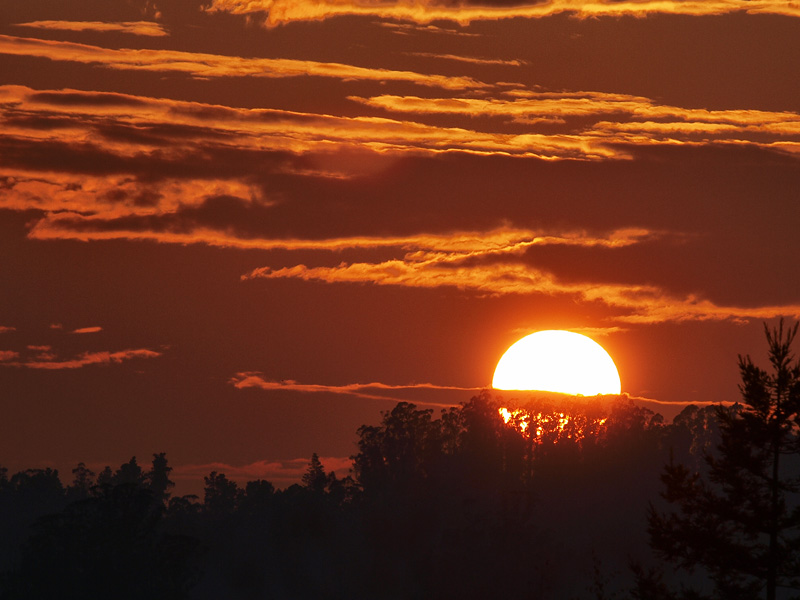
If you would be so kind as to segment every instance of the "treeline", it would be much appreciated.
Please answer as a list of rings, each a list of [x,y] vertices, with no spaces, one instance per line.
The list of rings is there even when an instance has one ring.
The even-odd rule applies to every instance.
[[[383,414],[380,424],[359,427],[350,476],[338,478],[313,455],[301,482],[281,491],[262,479],[239,486],[217,471],[206,476],[203,496],[173,496],[167,457],[156,453],[146,471],[135,460],[95,475],[80,463],[73,471],[73,481],[64,487],[55,470],[28,470],[11,475],[0,469],[0,599],[169,599],[485,599],[778,600],[796,597],[800,584],[800,366],[790,349],[799,327],[787,329],[766,329],[771,369],[766,371],[740,356],[742,404],[686,408],[670,423],[623,396],[605,404],[594,398],[560,402],[537,397],[520,406],[507,406],[486,392],[439,414],[402,402]]]
[[[597,406],[533,401],[523,408],[539,422],[539,431],[523,432],[500,416],[498,399],[482,394],[435,417],[433,411],[402,402],[384,414],[380,425],[360,427],[351,475],[338,479],[313,455],[301,483],[280,491],[263,479],[240,486],[216,471],[205,477],[204,497],[171,495],[170,468],[165,454],[154,454],[147,470],[135,460],[95,475],[81,463],[73,471],[73,481],[65,486],[55,470],[0,471],[0,558],[2,598],[489,598],[601,598],[633,587],[630,560],[647,560],[646,513],[648,502],[658,497],[658,474],[668,458],[699,466],[704,450],[714,445],[716,410],[689,406],[671,423],[621,397],[606,407],[602,422],[585,418]]]

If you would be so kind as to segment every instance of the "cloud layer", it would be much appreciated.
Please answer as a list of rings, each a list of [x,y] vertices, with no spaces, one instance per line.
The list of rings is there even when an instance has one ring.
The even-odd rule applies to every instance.
[[[751,14],[775,14],[800,18],[800,8],[793,3],[770,0],[716,0],[688,1],[634,0],[630,1],[602,0],[591,2],[575,0],[555,0],[547,2],[515,2],[501,3],[460,1],[422,0],[411,3],[383,0],[213,0],[209,10],[238,14],[265,13],[265,24],[272,26],[298,21],[321,20],[339,16],[356,15],[415,22],[425,24],[440,20],[449,20],[465,25],[475,21],[520,18],[544,18],[565,13],[580,18],[631,16],[642,17],[654,14],[672,14],[696,16],[718,15],[741,12]]]

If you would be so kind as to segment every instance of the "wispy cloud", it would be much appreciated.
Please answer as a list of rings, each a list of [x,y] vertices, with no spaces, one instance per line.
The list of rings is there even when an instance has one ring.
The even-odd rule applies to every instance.
[[[93,326],[89,327],[79,328],[72,331],[72,333],[77,334],[83,334],[96,333],[102,331],[102,327],[98,326]]]
[[[444,114],[494,116],[519,128],[519,133],[501,133],[470,128],[442,127],[405,120],[371,117],[343,117],[266,109],[246,109],[121,94],[69,90],[39,91],[20,86],[0,86],[0,121],[3,125],[4,165],[0,170],[0,206],[17,210],[38,209],[79,215],[53,215],[54,222],[41,222],[34,234],[44,238],[85,219],[164,213],[198,205],[211,196],[254,198],[259,194],[246,178],[242,157],[258,165],[258,171],[335,178],[354,177],[405,155],[437,155],[448,152],[555,159],[605,160],[630,158],[631,147],[654,145],[753,145],[789,153],[800,150],[800,116],[791,112],[731,110],[712,111],[660,105],[646,98],[593,92],[549,93],[512,90],[513,99],[429,98],[387,95],[353,100],[404,114]],[[184,243],[185,231],[166,231],[178,243]],[[80,223],[85,236],[99,223]],[[177,132],[185,142],[179,149],[172,142]],[[556,123],[560,133],[544,132]]]
[[[640,403],[658,405],[667,407],[674,406],[681,406],[685,407],[690,405],[703,406],[730,405],[735,404],[735,401],[674,401],[662,400],[641,396],[633,396],[625,395],[635,402]]]
[[[72,359],[58,360],[54,354],[49,352],[50,346],[44,347],[29,347],[30,350],[40,350],[38,354],[25,359],[3,362],[1,366],[46,370],[67,370],[83,368],[87,366],[120,364],[129,360],[161,357],[162,353],[148,349],[130,349],[113,352],[106,351],[92,352],[85,352]]]
[[[16,24],[17,27],[24,27],[51,30],[74,31],[89,31],[123,33],[141,36],[158,37],[167,36],[168,33],[161,24],[150,21],[120,22],[80,21],[46,20]]]
[[[4,326],[0,326],[0,334],[5,333],[16,331],[16,327]]]
[[[349,80],[400,81],[454,90],[487,87],[482,83],[467,77],[457,77],[382,69],[373,69],[344,64],[302,60],[267,58],[254,58],[168,50],[136,49],[114,49],[78,43],[0,35],[0,54],[41,57],[56,61],[63,61],[96,65],[111,69],[160,72],[176,72],[199,78],[234,77],[252,77],[275,78],[310,76]]]
[[[479,391],[484,388],[439,385],[428,383],[397,385],[386,384],[377,382],[341,385],[305,384],[290,380],[275,381],[265,378],[260,372],[243,372],[235,374],[229,382],[238,389],[254,388],[269,391],[289,391],[307,394],[329,394],[346,395],[365,399],[397,401],[406,399],[398,397],[398,393],[407,392],[415,390],[473,392]],[[453,406],[453,403],[413,400],[417,404],[435,406]]]
[[[0,362],[13,361],[19,357],[19,353],[15,351],[0,350]]]
[[[321,20],[344,15],[370,16],[426,24],[443,19],[465,25],[473,21],[519,18],[541,18],[566,13],[578,18],[613,16],[645,17],[652,14],[670,14],[699,16],[728,14],[740,12],[754,14],[776,14],[800,18],[800,7],[794,2],[771,0],[599,0],[592,1],[572,0],[551,0],[547,2],[519,2],[503,4],[493,3],[488,0],[443,2],[439,0],[418,0],[414,2],[402,2],[395,0],[213,0],[208,10],[244,14],[258,12],[266,13],[266,25],[272,26],[298,21]]]
[[[618,321],[626,323],[655,323],[672,321],[765,319],[780,316],[800,317],[800,305],[790,305],[751,307],[720,305],[696,295],[678,296],[654,285],[632,285],[584,282],[564,282],[551,273],[518,261],[474,261],[475,256],[456,252],[417,252],[400,259],[393,259],[378,263],[342,263],[333,267],[309,267],[303,264],[279,269],[259,268],[247,274],[245,278],[294,279],[332,283],[355,283],[371,285],[388,285],[423,288],[454,287],[465,291],[493,295],[522,294],[560,295],[584,302],[597,302],[621,312],[613,317]],[[490,258],[493,253],[486,253],[485,257]]]
[[[440,54],[424,52],[407,52],[406,55],[430,58],[483,65],[521,66],[527,62],[515,59],[491,59],[465,56],[449,54]]]
[[[569,133],[579,133],[598,142],[604,138],[609,144],[626,143],[641,145],[661,143],[712,143],[716,140],[726,143],[734,142],[731,138],[735,133],[735,143],[748,143],[767,146],[784,140],[793,144],[800,141],[800,114],[788,111],[783,112],[751,110],[713,110],[688,108],[659,104],[647,98],[622,94],[590,92],[537,92],[526,90],[509,90],[503,94],[511,96],[510,100],[498,98],[425,98],[413,96],[384,95],[370,98],[350,97],[356,101],[393,112],[419,114],[445,114],[470,116],[492,116],[499,119],[530,125],[561,123]],[[584,119],[597,119],[587,126]],[[611,116],[617,117],[617,121],[607,120]]]
[[[401,236],[355,236],[317,239],[253,237],[238,233],[233,225],[220,219],[216,229],[209,224],[191,220],[188,214],[182,219],[178,213],[167,215],[159,224],[154,216],[129,217],[112,220],[73,213],[57,213],[39,220],[29,233],[32,239],[58,239],[69,238],[87,241],[91,239],[132,239],[184,244],[201,243],[214,246],[266,250],[310,250],[331,252],[353,249],[395,248],[410,251],[436,250],[461,253],[462,257],[487,253],[520,254],[533,246],[567,246],[619,248],[658,238],[666,234],[639,228],[623,229],[604,235],[591,235],[584,231],[538,231],[508,227],[502,227],[487,231],[459,231],[443,233],[424,233]]]
[[[319,157],[318,166],[307,173],[322,176],[341,177],[357,171],[357,164],[369,164],[382,157],[412,153],[438,154],[452,150],[482,155],[493,154],[553,158],[609,159],[627,157],[626,153],[609,145],[609,136],[588,135],[580,131],[561,134],[551,134],[526,131],[518,134],[433,125],[378,117],[342,117],[269,109],[245,109],[128,95],[85,92],[70,90],[40,92],[19,86],[1,86],[0,91],[0,115],[10,158],[29,157],[22,166],[39,170],[55,168],[51,160],[33,160],[37,155],[36,148],[51,148],[47,157],[61,148],[58,144],[70,144],[70,151],[102,152],[109,157],[103,163],[105,176],[155,158],[191,161],[191,145],[180,151],[171,147],[177,132],[186,144],[203,145],[204,157],[213,150],[229,152],[234,148],[249,152],[271,152],[264,159],[286,170],[298,169],[289,157],[313,153]],[[351,161],[324,160],[326,156],[341,156],[348,152],[354,155]],[[85,171],[91,172],[91,161],[79,163]],[[78,166],[74,159],[66,164]],[[162,151],[170,146],[170,154]]]
[[[614,334],[627,331],[629,328],[617,326],[597,327],[581,326],[583,327],[565,327],[565,329],[591,337],[604,337],[608,335]],[[531,331],[527,331],[527,333],[534,333]]]
[[[423,24],[408,22],[395,22],[382,20],[377,22],[377,25],[391,30],[395,33],[401,35],[428,34],[453,36],[464,37],[482,37],[481,34],[468,32],[458,28],[436,26],[429,23]]]

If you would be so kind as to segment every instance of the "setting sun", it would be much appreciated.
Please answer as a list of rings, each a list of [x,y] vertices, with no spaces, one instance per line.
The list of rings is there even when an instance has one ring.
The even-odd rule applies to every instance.
[[[584,335],[562,330],[547,330],[528,335],[515,343],[504,353],[497,365],[491,387],[501,390],[530,390],[556,392],[575,395],[619,394],[621,390],[620,378],[616,366],[608,353],[596,342]]]

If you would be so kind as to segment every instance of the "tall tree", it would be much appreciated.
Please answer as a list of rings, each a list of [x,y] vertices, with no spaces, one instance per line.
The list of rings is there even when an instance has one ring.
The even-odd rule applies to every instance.
[[[94,484],[95,473],[86,467],[85,462],[80,462],[72,472],[74,476],[73,483],[67,489],[67,496],[69,500],[81,500],[89,497],[92,488]]]
[[[800,423],[800,365],[790,351],[799,326],[785,329],[782,320],[778,327],[771,329],[765,325],[771,371],[767,372],[754,364],[749,356],[739,357],[743,406],[717,407],[721,439],[716,455],[707,455],[707,472],[702,474],[679,464],[668,464],[662,477],[665,487],[663,497],[677,509],[663,514],[651,507],[649,522],[651,544],[658,554],[683,568],[704,567],[715,582],[717,594],[725,599],[752,598],[762,594],[768,600],[776,600],[778,587],[800,589],[800,478],[796,476],[800,459],[800,441],[797,428]]]
[[[168,462],[166,457],[166,453],[162,452],[157,454],[153,453],[152,468],[146,475],[146,479],[156,501],[166,504],[169,500],[170,490],[176,484],[168,478],[173,468],[168,466]]]
[[[303,486],[313,492],[320,494],[324,492],[328,482],[328,477],[325,472],[324,468],[317,454],[313,453],[307,469],[302,478]]]

